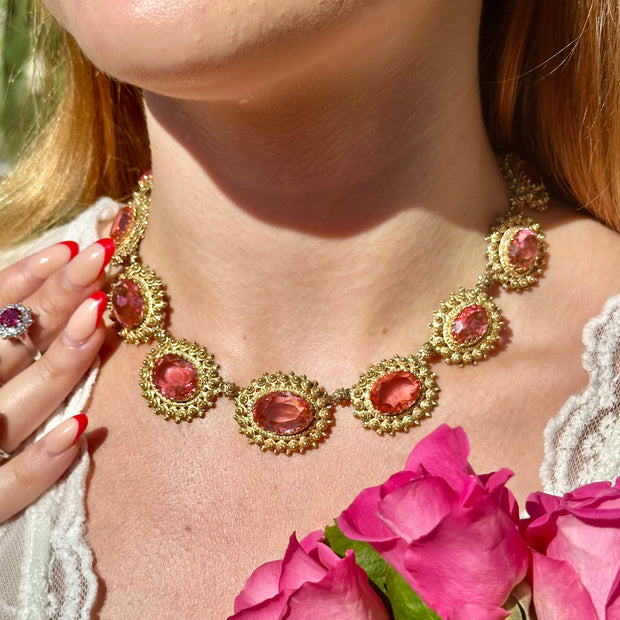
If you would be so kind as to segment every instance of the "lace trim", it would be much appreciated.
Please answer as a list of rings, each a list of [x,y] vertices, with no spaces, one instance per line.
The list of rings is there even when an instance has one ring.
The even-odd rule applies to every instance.
[[[0,620],[89,620],[96,598],[98,582],[93,569],[93,556],[84,536],[86,515],[85,494],[90,458],[83,438],[80,454],[66,475],[36,502],[14,518],[0,526]],[[119,205],[108,198],[103,198],[67,225],[49,231],[34,241],[0,254],[0,268],[64,238],[74,238],[82,247],[97,240],[97,222],[114,217]],[[65,419],[82,411],[89,400],[98,373],[99,363],[98,358],[75,390],[38,433],[37,439]]]
[[[570,397],[560,411],[548,424],[545,430],[545,456],[540,473],[544,491],[555,494],[562,494],[576,487],[597,480],[615,480],[620,471],[620,294],[607,300],[601,315],[590,320],[584,328],[583,339],[585,349],[583,355],[583,367],[589,374],[589,384],[581,394]]]
[[[88,620],[97,593],[97,580],[92,569],[93,556],[84,536],[86,516],[85,509],[85,492],[90,460],[85,440],[82,439],[81,454],[59,484],[54,485],[40,500],[26,509],[24,516],[25,541],[20,583],[17,620],[50,619]],[[50,420],[39,434],[43,435],[60,422],[82,411],[87,403],[99,370],[98,359],[83,381],[75,391],[61,414]]]

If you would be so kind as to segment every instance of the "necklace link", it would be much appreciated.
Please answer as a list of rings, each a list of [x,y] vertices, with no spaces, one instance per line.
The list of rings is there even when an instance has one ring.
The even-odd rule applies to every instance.
[[[246,387],[222,379],[212,354],[199,344],[175,338],[167,331],[168,304],[161,279],[140,259],[139,246],[147,230],[152,181],[150,172],[142,176],[130,203],[119,211],[111,230],[117,248],[112,263],[123,267],[112,285],[109,310],[121,338],[131,344],[156,343],[142,364],[139,384],[149,407],[167,420],[190,422],[214,407],[220,395],[235,401],[235,418],[243,435],[262,450],[290,454],[317,448],[328,436],[334,423],[334,411],[337,406],[351,406],[364,427],[380,434],[403,432],[430,416],[437,403],[439,388],[430,366],[437,358],[456,365],[476,364],[486,359],[499,343],[504,322],[500,311],[488,291],[495,283],[509,291],[521,291],[536,284],[546,265],[546,243],[540,225],[524,212],[526,208],[543,211],[548,207],[549,197],[540,177],[524,162],[512,154],[500,159],[500,169],[512,194],[507,213],[499,218],[486,237],[486,266],[473,288],[461,288],[440,303],[429,326],[430,335],[417,354],[383,360],[370,366],[353,387],[336,389],[331,396],[307,376],[293,373],[265,373]]]

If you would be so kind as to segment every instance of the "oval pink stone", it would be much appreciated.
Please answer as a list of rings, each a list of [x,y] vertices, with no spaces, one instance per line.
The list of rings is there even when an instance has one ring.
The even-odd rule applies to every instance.
[[[122,327],[131,329],[137,326],[142,322],[144,311],[144,300],[141,292],[137,284],[132,279],[125,279],[118,282],[114,288],[112,296],[112,305],[113,313],[116,319]]]
[[[192,398],[195,394],[198,388],[198,375],[196,370],[190,362],[181,356],[174,354],[168,354],[156,360],[153,370],[153,380],[156,388],[164,397],[177,402],[183,402]]]
[[[254,421],[263,429],[281,435],[292,435],[300,433],[309,427],[314,419],[314,413],[312,405],[305,399],[289,391],[279,391],[270,393],[258,399],[254,405],[252,411]]]
[[[393,415],[399,414],[413,406],[417,400],[420,393],[420,383],[416,376],[407,371],[396,371],[387,374],[376,381],[371,390],[370,395],[370,399],[374,408],[384,414]]]
[[[488,317],[486,309],[478,304],[473,304],[460,311],[452,325],[452,335],[460,344],[471,344],[483,337],[487,330],[488,326]]]
[[[3,310],[0,314],[0,322],[3,326],[8,327],[14,327],[18,325],[21,321],[22,316],[20,311],[18,308],[10,307]]]
[[[539,257],[540,247],[538,238],[535,232],[531,229],[526,227],[521,229],[514,237],[510,243],[508,249],[508,257],[512,265],[520,271],[529,271],[536,263]]]
[[[111,227],[110,236],[116,241],[124,235],[132,219],[132,211],[131,206],[126,206],[118,212]]]

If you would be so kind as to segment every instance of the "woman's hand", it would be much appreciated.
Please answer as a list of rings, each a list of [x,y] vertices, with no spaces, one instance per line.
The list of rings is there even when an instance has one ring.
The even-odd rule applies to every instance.
[[[77,245],[72,242],[59,243],[14,264],[0,272],[0,312],[7,306],[18,302],[31,309],[33,322],[27,333],[34,345],[43,354],[36,362],[27,345],[15,338],[0,339],[0,450],[10,454],[47,419],[70,393],[90,366],[105,338],[105,329],[101,319],[106,306],[106,295],[100,290],[106,280],[103,271],[114,251],[113,240],[103,239],[91,245],[77,255]],[[34,501],[62,475],[78,452],[77,442],[87,423],[86,415],[80,414],[63,422],[42,438],[8,460],[0,460],[0,524]]]

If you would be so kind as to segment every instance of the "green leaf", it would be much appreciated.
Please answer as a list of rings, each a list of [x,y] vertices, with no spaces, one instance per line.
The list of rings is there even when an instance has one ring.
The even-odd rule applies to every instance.
[[[413,590],[401,575],[388,563],[386,573],[386,583],[387,595],[392,606],[392,612],[395,620],[441,620],[440,616],[434,611],[427,606]]]
[[[386,568],[388,565],[378,553],[366,542],[352,540],[346,537],[335,522],[333,526],[328,526],[325,530],[325,537],[329,545],[334,552],[342,558],[348,549],[352,549],[355,553],[356,563],[367,572],[369,580],[381,592],[386,593]]]
[[[392,607],[392,617],[396,620],[441,620],[440,616],[424,604],[420,598],[398,572],[389,564],[367,543],[350,539],[346,537],[336,524],[325,529],[325,537],[328,544],[337,555],[343,557],[348,549],[354,549],[357,564],[366,571],[370,581],[385,597]]]

